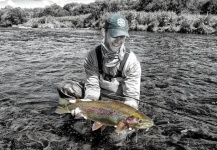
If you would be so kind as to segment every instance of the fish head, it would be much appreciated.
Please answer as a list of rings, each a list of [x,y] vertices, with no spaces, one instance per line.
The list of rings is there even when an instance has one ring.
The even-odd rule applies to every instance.
[[[135,126],[135,128],[140,129],[147,129],[153,126],[154,124],[154,122],[150,119],[141,119],[139,120],[138,121],[138,122]]]
[[[127,118],[125,122],[127,125],[128,126],[131,128],[138,129],[147,129],[153,126],[154,124],[154,123],[149,117],[145,116],[141,116],[137,117],[133,116],[131,116]]]

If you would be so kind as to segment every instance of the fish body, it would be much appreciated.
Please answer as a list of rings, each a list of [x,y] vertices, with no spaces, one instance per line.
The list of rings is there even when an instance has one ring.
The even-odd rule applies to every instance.
[[[113,126],[117,127],[118,132],[119,132],[123,131],[126,127],[134,129],[147,129],[153,126],[153,122],[151,119],[132,107],[121,102],[117,101],[111,101],[113,100],[107,101],[86,101],[76,100],[71,103],[69,103],[62,107],[60,106],[57,108],[55,112],[59,114],[70,113],[76,114],[80,114],[85,118],[89,119],[95,122],[92,129],[95,130],[103,126]],[[68,100],[64,100],[65,102]]]

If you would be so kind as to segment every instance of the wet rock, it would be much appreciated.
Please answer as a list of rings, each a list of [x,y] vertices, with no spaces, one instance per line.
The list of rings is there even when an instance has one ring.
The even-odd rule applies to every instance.
[[[166,88],[170,85],[167,83],[163,82],[159,82],[155,84],[156,87],[161,88]]]
[[[75,130],[80,134],[86,136],[90,135],[91,131],[91,129],[87,124],[86,122],[85,122],[78,121],[74,123],[73,128]]]
[[[22,125],[18,124],[13,124],[10,128],[14,130],[12,131],[18,131],[22,129]]]
[[[110,138],[110,142],[117,145],[122,145],[122,143],[126,140],[127,134],[119,134],[115,132],[111,132],[113,133],[110,133],[109,138]]]
[[[89,144],[85,144],[83,145],[78,149],[81,150],[90,150],[91,149],[91,145]]]
[[[146,82],[148,83],[144,83],[144,87],[148,89],[154,89],[155,88],[155,84],[150,82]]]
[[[30,110],[30,113],[36,114],[40,114],[40,112],[36,110]]]
[[[4,128],[4,125],[0,123],[0,130]]]
[[[170,136],[170,139],[172,143],[176,143],[180,141],[181,137],[179,134],[174,134]]]

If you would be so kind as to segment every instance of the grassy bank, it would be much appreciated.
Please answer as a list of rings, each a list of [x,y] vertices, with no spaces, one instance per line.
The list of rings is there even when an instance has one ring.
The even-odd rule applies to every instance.
[[[217,33],[217,16],[213,15],[201,15],[195,14],[183,13],[179,15],[173,12],[157,11],[159,12],[148,12],[126,11],[121,11],[120,13],[125,15],[128,20],[129,20],[130,30],[142,31],[161,32],[172,32],[185,33],[208,34],[212,34]],[[98,19],[94,19],[96,17],[91,14],[73,16],[59,17],[46,16],[39,18],[35,18],[31,19],[24,24],[23,25],[27,27],[40,28],[95,28],[97,29],[102,27],[105,19],[110,13],[106,13]]]
[[[86,14],[88,15],[69,16],[63,17],[59,17],[45,16],[38,18],[33,18],[29,20],[25,23],[22,25],[26,27],[39,28],[80,28],[89,27],[89,23],[90,14]]]

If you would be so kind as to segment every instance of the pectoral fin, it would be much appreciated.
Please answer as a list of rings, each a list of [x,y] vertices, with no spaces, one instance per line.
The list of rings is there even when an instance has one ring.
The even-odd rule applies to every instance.
[[[121,122],[118,123],[117,127],[116,132],[120,133],[124,133],[126,128],[126,127],[125,123],[121,121]]]
[[[95,121],[92,127],[92,131],[94,131],[102,127],[103,129],[104,127],[103,128],[104,125],[100,123]]]

